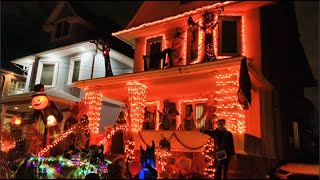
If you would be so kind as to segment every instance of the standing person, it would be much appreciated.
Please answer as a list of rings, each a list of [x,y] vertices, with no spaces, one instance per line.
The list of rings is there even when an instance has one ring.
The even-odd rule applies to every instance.
[[[234,156],[235,154],[233,137],[232,133],[225,128],[225,119],[219,119],[217,122],[218,129],[217,127],[215,130],[209,131],[211,130],[205,130],[201,127],[200,132],[208,135],[214,139],[215,147],[214,145],[214,150],[216,155],[215,160],[217,163],[217,169],[215,175],[215,179],[221,179],[222,167],[223,169],[224,179],[227,179],[227,172],[228,170],[230,157]]]

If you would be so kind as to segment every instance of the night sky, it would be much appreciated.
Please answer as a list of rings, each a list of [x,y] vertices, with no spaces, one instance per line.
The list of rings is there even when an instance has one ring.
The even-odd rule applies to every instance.
[[[59,1],[2,1],[1,4],[1,67],[7,69],[12,70],[18,73],[22,73],[9,62],[9,61],[17,58],[26,56],[46,50],[49,38],[47,33],[42,30],[42,26]],[[142,5],[143,1],[74,1],[74,3],[80,6],[96,16],[107,16],[116,23],[126,28],[125,27],[133,17],[138,9]]]

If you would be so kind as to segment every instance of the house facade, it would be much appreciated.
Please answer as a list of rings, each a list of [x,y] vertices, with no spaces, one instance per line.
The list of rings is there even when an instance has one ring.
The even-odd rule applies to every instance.
[[[303,102],[303,89],[306,83],[313,79],[307,60],[302,57],[304,53],[297,35],[296,22],[291,3],[282,3],[270,1],[225,1],[221,2],[203,1],[148,1],[143,4],[135,16],[125,29],[111,34],[135,48],[133,74],[122,75],[98,79],[75,82],[76,86],[94,94],[98,96],[111,97],[120,101],[127,98],[130,109],[128,116],[130,129],[135,133],[135,150],[140,151],[139,146],[151,145],[153,139],[157,145],[163,136],[170,140],[173,152],[202,152],[203,146],[209,137],[201,134],[196,131],[181,131],[181,126],[186,116],[187,108],[192,107],[192,117],[199,120],[211,93],[217,102],[217,119],[226,118],[228,129],[233,133],[238,161],[231,164],[234,173],[241,173],[236,177],[246,177],[251,176],[262,178],[278,160],[294,160],[298,151],[302,151],[302,147],[298,145],[301,138],[299,132],[302,128],[299,124],[305,124],[306,118],[302,115],[306,110],[299,108],[298,104]],[[243,58],[247,59],[248,70],[252,84],[251,91],[252,101],[250,107],[245,109],[239,106],[237,92],[239,85],[240,63]],[[160,127],[161,121],[158,110],[163,112],[165,99],[175,103],[178,113],[176,117],[177,122],[173,130],[162,131]],[[153,130],[144,130],[143,122],[151,117],[154,124]],[[196,128],[203,126],[205,121],[203,118]]]
[[[63,113],[64,119],[61,125],[61,131],[63,130],[64,122],[70,115],[70,108],[77,102],[84,100],[84,91],[76,87],[74,83],[81,80],[101,78],[105,76],[105,59],[102,51],[98,49],[92,41],[97,35],[94,30],[98,28],[78,15],[71,6],[69,2],[61,1],[57,5],[43,26],[44,31],[48,32],[50,37],[50,41],[48,45],[48,50],[12,60],[11,63],[24,69],[25,75],[11,75],[9,72],[1,70],[1,84],[3,87],[1,90],[1,127],[10,121],[13,116],[27,117],[34,112],[31,106],[31,96],[34,92],[34,84],[43,84],[45,87],[45,92],[50,100],[54,101]],[[109,54],[113,73],[115,75],[130,73],[133,71],[133,59],[115,49],[118,47],[111,47]],[[121,102],[116,101],[111,98],[103,98],[103,105],[101,117],[105,119],[101,127],[108,125],[113,125],[116,119]],[[129,48],[131,51],[131,46],[125,46],[118,49],[124,49]],[[107,113],[108,117],[104,118]],[[100,130],[105,131],[102,127]]]

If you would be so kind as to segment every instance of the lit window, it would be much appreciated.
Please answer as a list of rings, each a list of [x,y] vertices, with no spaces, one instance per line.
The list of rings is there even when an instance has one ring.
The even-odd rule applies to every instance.
[[[144,119],[145,123],[143,125],[143,129],[152,130],[156,129],[155,128],[156,118],[157,113],[156,112],[156,106],[147,106],[149,107],[145,107],[145,115]]]
[[[73,57],[75,58],[71,58],[70,66],[69,71],[68,85],[69,84],[71,84],[79,80],[80,68],[81,62],[81,58],[79,57]]]
[[[70,23],[66,21],[65,22],[61,22],[56,25],[56,26],[55,38],[58,38],[63,37],[68,35],[70,30]]]
[[[196,118],[195,118],[196,120],[201,117],[202,114],[205,106],[205,104],[203,103],[199,104],[195,104],[195,114]],[[205,117],[202,119],[201,119],[200,123],[196,123],[196,127],[199,128],[205,126]]]
[[[39,83],[40,83],[46,86],[54,86],[56,85],[57,75],[58,68],[58,64],[57,62],[47,61],[39,61],[38,70],[36,80],[37,85]]]
[[[25,83],[26,82],[21,82],[13,80],[12,80],[9,88],[8,95],[20,94],[24,93]]]
[[[241,37],[240,33],[241,23],[241,17],[239,16],[222,16],[220,17],[219,26],[219,32],[218,55],[221,56],[235,56],[240,55],[241,49],[241,43],[240,41]]]
[[[187,36],[187,64],[191,64],[190,63],[198,58],[198,53],[199,31],[199,27],[195,26],[191,26],[193,27],[189,28]]]

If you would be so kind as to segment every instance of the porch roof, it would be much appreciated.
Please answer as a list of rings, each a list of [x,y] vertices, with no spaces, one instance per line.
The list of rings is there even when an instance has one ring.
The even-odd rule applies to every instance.
[[[5,96],[1,98],[1,104],[3,104],[7,106],[7,111],[9,112],[16,113],[20,113],[25,112],[23,113],[31,112],[34,110],[33,109],[29,107],[31,105],[32,95],[31,93],[23,93],[25,94],[21,94],[9,96]],[[53,100],[61,110],[67,109],[69,108],[71,103],[79,101],[79,99],[78,98],[73,96],[66,92],[59,90],[55,88],[50,88],[52,89],[46,89],[45,92],[48,97],[49,100]],[[16,106],[19,109],[15,109]]]
[[[147,86],[147,99],[167,96],[168,97],[180,97],[204,94],[215,91],[215,84],[214,75],[217,71],[233,67],[240,68],[240,63],[243,57],[237,57],[233,58],[221,60],[212,62],[181,66],[165,69],[141,72],[101,78],[86,80],[75,82],[75,85],[79,88],[88,88],[88,91],[99,89],[105,97],[123,102],[123,101],[127,94],[126,83],[132,81],[139,81]],[[260,74],[252,64],[249,64],[248,68],[254,88],[272,89],[272,85]]]

